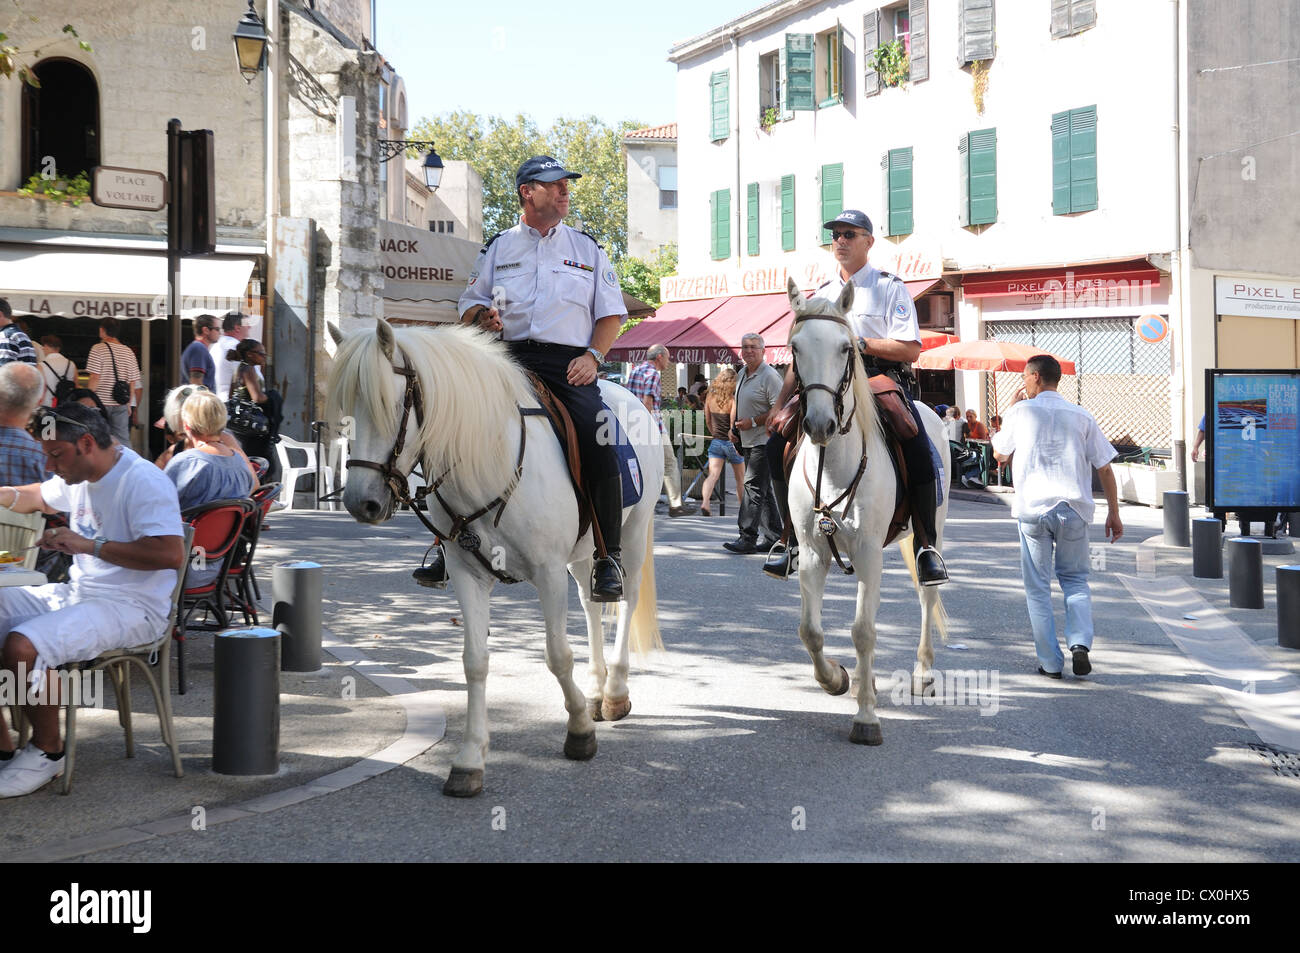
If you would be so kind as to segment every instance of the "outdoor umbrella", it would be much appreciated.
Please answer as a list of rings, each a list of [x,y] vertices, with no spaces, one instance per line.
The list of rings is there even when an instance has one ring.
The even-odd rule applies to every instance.
[[[924,351],[915,363],[917,367],[930,370],[960,370],[1022,372],[1028,360],[1035,355],[1048,354],[1044,349],[1007,341],[977,340],[948,344]],[[1058,357],[1063,374],[1075,374],[1075,364]]]
[[[922,350],[925,351],[960,341],[958,337],[959,336],[938,331],[926,330],[922,330],[921,335],[921,340]]]

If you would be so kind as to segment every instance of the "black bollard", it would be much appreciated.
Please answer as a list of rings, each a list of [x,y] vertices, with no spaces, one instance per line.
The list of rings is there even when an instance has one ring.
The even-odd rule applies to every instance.
[[[1193,557],[1193,576],[1197,578],[1208,578],[1219,579],[1223,577],[1222,540],[1222,524],[1217,518],[1197,518],[1193,523],[1192,541]]]
[[[1230,606],[1235,608],[1264,609],[1262,570],[1262,545],[1259,540],[1242,538],[1229,540],[1229,574]]]
[[[319,564],[308,561],[287,561],[274,564],[272,572],[274,597],[272,625],[282,634],[281,670],[288,672],[314,672],[321,669],[321,626],[322,568]]]
[[[1300,649],[1300,565],[1278,567],[1276,574],[1278,621],[1278,646],[1294,649]]]
[[[213,770],[217,773],[231,775],[271,775],[278,771],[280,713],[279,704],[279,633],[269,628],[232,629],[218,634],[215,640],[213,745]]]
[[[1164,491],[1163,496],[1163,514],[1164,532],[1163,541],[1165,545],[1172,546],[1186,547],[1190,546],[1189,531],[1189,494],[1185,491]]]

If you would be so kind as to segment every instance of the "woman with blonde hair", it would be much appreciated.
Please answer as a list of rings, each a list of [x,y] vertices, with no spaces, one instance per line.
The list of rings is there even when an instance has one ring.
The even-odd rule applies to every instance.
[[[223,430],[228,419],[225,402],[207,390],[197,390],[186,398],[181,408],[181,419],[186,441],[191,448],[178,453],[167,463],[164,472],[176,484],[181,510],[217,500],[249,497],[256,485],[255,478],[244,454],[226,445],[223,439]]]
[[[164,471],[174,456],[195,446],[186,435],[182,419],[182,407],[190,396],[196,393],[210,393],[203,385],[184,384],[169,391],[165,396],[162,419],[154,426],[162,426],[169,445],[154,462]],[[219,436],[219,443],[236,452],[244,459],[255,482],[258,480],[258,471],[248,459],[235,435],[223,429]]]
[[[744,485],[744,472],[743,459],[730,440],[729,425],[736,387],[736,371],[730,367],[725,367],[719,373],[708,388],[704,403],[707,421],[712,439],[708,449],[709,472],[702,489],[701,513],[705,516],[712,516],[709,507],[714,489],[723,471],[724,461],[732,464],[737,490]]]

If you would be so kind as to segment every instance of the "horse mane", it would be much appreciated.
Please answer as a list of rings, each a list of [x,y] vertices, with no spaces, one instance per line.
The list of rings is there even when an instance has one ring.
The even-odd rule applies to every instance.
[[[335,357],[329,400],[329,418],[336,420],[350,408],[361,406],[372,420],[388,429],[395,440],[403,396],[402,378],[393,372],[393,364],[402,365],[401,353],[416,371],[424,397],[425,415],[417,439],[430,484],[450,469],[452,484],[489,495],[513,485],[515,460],[511,439],[518,416],[517,407],[537,405],[530,382],[501,342],[478,329],[459,325],[435,327],[403,327],[394,329],[398,352],[391,361],[384,353],[377,334],[369,332],[349,335]]]
[[[849,340],[855,353],[856,363],[849,393],[846,397],[846,403],[852,402],[855,424],[864,440],[869,441],[873,433],[880,433],[881,425],[874,396],[871,391],[867,374],[858,355],[856,336],[851,327],[846,323],[836,325]],[[815,296],[804,301],[803,314],[820,314],[844,318],[834,301]],[[788,343],[792,344],[798,332],[804,324],[796,313],[796,319],[792,324]]]

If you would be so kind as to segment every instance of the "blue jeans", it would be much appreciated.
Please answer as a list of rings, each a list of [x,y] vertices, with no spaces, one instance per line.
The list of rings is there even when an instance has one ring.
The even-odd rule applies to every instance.
[[[1028,609],[1039,663],[1045,671],[1055,673],[1063,670],[1064,657],[1056,636],[1050,588],[1053,565],[1065,599],[1066,647],[1078,645],[1091,649],[1093,629],[1088,581],[1090,544],[1087,524],[1066,502],[1061,502],[1041,517],[1019,519],[1022,571]]]

